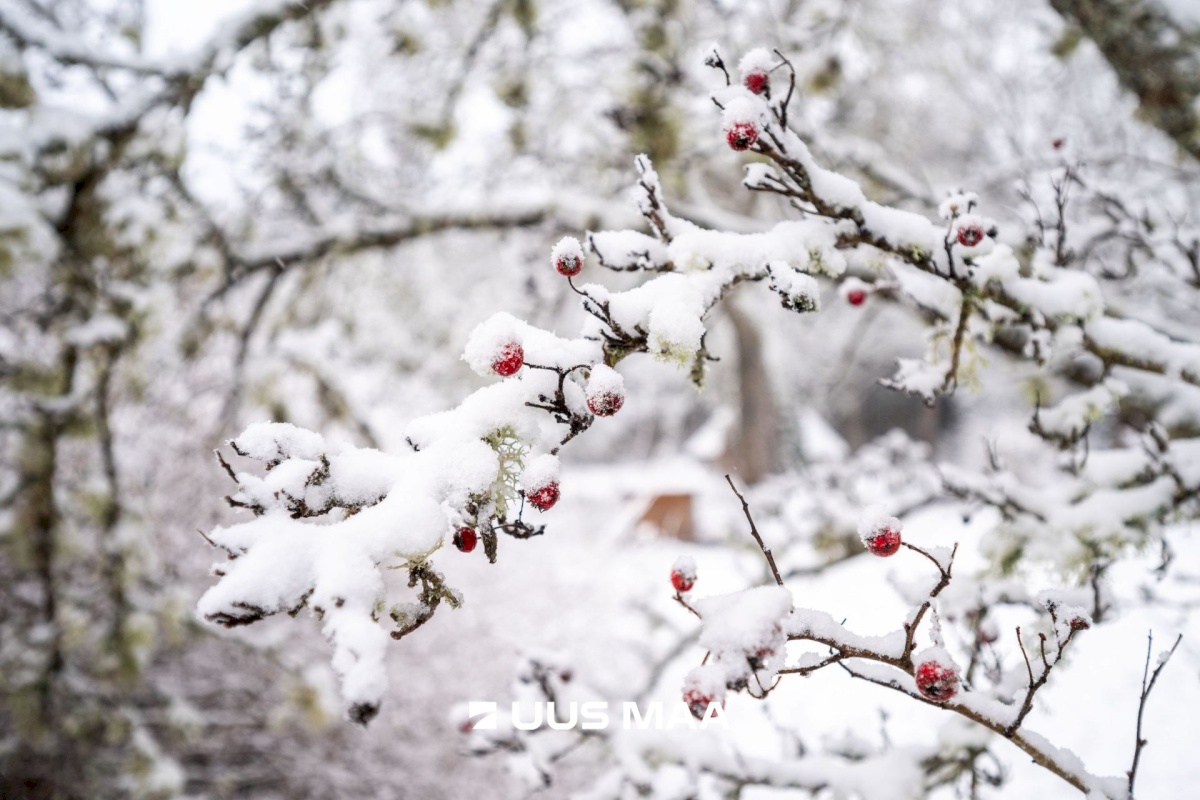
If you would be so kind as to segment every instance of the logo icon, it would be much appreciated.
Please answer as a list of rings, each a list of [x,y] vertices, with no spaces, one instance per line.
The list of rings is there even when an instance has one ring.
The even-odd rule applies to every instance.
[[[496,716],[497,706],[496,702],[478,701],[469,701],[468,706],[467,730],[495,730],[497,726]]]

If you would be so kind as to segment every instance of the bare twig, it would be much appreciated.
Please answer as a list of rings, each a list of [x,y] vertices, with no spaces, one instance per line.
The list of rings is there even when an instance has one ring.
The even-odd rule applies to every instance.
[[[1142,735],[1143,717],[1148,698],[1160,674],[1174,653],[1181,641],[1183,634],[1179,634],[1170,649],[1160,656],[1156,668],[1150,674],[1150,660],[1153,640],[1152,631],[1148,636],[1147,652],[1142,681],[1142,688],[1139,703],[1135,739],[1135,749],[1131,767],[1128,773],[1128,791],[1131,798],[1133,796],[1134,786],[1141,753],[1143,748],[1148,742]]]
[[[777,585],[783,586],[783,580],[776,564],[771,550],[766,546],[755,525],[747,502],[744,497],[737,489],[733,483],[729,474],[725,474],[725,478],[732,490],[741,502],[743,512],[749,523],[752,536],[762,551]]]

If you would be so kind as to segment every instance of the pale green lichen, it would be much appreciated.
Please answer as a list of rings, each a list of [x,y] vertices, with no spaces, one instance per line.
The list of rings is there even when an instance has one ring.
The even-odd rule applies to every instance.
[[[489,490],[490,498],[495,507],[495,516],[500,519],[506,519],[510,505],[517,499],[518,481],[524,469],[524,460],[529,448],[516,434],[515,429],[510,425],[505,425],[482,438],[498,455],[498,466],[497,475]]]

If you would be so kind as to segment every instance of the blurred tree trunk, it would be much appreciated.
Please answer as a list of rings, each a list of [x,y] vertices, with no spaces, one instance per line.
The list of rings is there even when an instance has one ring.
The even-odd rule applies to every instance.
[[[1200,160],[1200,49],[1200,30],[1187,29],[1161,6],[1148,0],[1050,0],[1052,7],[1069,23],[1078,26],[1084,35],[1093,41],[1113,68],[1121,85],[1138,96],[1143,119],[1169,135],[1187,153]]]
[[[727,468],[735,472],[747,483],[756,483],[780,468],[780,439],[779,410],[775,402],[764,355],[762,336],[755,322],[733,302],[728,302],[725,308],[734,328],[737,351],[737,375],[739,390],[738,417],[732,430],[723,460]]]

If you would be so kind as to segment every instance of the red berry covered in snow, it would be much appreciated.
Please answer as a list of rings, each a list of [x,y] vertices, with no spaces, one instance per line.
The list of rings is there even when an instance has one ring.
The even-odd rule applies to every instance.
[[[743,85],[751,92],[757,95],[763,94],[769,87],[769,76],[765,71],[757,70],[746,74],[743,78]]]
[[[527,497],[530,503],[540,511],[545,511],[555,505],[560,496],[559,487],[557,482],[551,482],[531,492],[527,493]]]
[[[556,456],[549,454],[543,454],[529,461],[521,477],[521,486],[527,499],[535,508],[544,511],[552,507],[559,499],[559,485],[558,481],[560,466]]]
[[[682,593],[690,591],[694,585],[694,579],[687,577],[678,571],[671,571],[671,582],[676,591]]]
[[[846,296],[847,301],[852,305],[856,306],[860,306],[865,302],[867,294],[864,290],[855,288],[847,291]]]
[[[587,396],[587,405],[589,410],[596,416],[611,416],[622,408],[624,401],[623,395],[612,393],[597,393],[599,394]]]
[[[867,548],[872,554],[883,557],[888,557],[895,554],[901,546],[901,536],[899,531],[888,528],[867,539]]]
[[[697,571],[694,559],[688,556],[684,556],[677,559],[671,571],[671,583],[677,592],[684,593],[692,589],[697,578]]]
[[[596,416],[611,416],[621,409],[625,399],[623,377],[608,365],[598,364],[591,369],[586,389],[586,403],[589,410]]]
[[[958,243],[965,247],[973,247],[979,244],[985,238],[985,232],[981,225],[975,224],[967,224],[959,227],[956,234]]]
[[[688,708],[693,717],[699,720],[704,720],[710,706],[714,700],[714,696],[698,689],[688,689],[683,694],[683,701]]]
[[[759,134],[757,126],[750,122],[736,122],[726,128],[726,139],[729,146],[736,151],[744,151],[750,148],[757,142]]]
[[[580,273],[583,263],[583,252],[579,241],[573,237],[564,237],[554,247],[551,255],[553,263],[557,272],[566,277],[572,277]]]
[[[462,552],[471,552],[476,547],[478,536],[475,530],[469,527],[461,527],[456,530],[453,540],[456,547]]]
[[[883,557],[888,557],[895,554],[901,546],[901,522],[896,518],[889,515],[879,506],[872,506],[865,510],[859,520],[858,531],[863,543],[872,554]]]
[[[492,369],[498,374],[505,377],[510,376],[519,371],[524,362],[524,351],[520,344],[511,341],[504,344],[496,354],[492,362]]]
[[[589,410],[596,416],[611,416],[622,408],[624,401],[624,397],[620,394],[609,392],[602,392],[588,395],[586,402]]]
[[[697,719],[703,721],[710,718],[709,709],[723,708],[730,674],[727,668],[713,660],[692,669],[685,678],[682,689],[682,699],[692,715]],[[714,718],[718,711],[713,711]]]
[[[935,702],[946,702],[957,694],[959,682],[957,670],[951,664],[945,663],[945,659],[932,658],[918,662],[914,674],[917,688],[924,697]]]
[[[739,70],[741,74],[743,86],[752,93],[758,95],[764,94],[769,88],[769,73],[780,61],[769,49],[759,47],[749,51],[742,58],[739,63]]]

